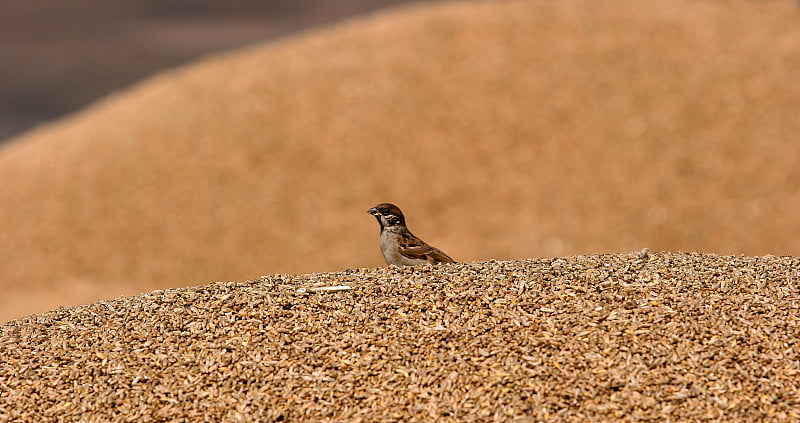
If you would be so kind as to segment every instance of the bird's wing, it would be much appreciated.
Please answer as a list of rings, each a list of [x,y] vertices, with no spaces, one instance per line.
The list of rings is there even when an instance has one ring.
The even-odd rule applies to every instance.
[[[415,236],[409,234],[402,237],[400,248],[400,254],[408,258],[413,259],[424,260],[436,262],[455,262],[452,258],[440,250],[434,247],[429,245]]]

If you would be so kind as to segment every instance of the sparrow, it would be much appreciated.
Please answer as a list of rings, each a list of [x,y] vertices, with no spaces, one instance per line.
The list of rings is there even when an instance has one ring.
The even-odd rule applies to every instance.
[[[426,243],[411,233],[407,227],[403,213],[397,206],[387,203],[383,203],[369,209],[367,213],[375,216],[380,225],[380,244],[381,250],[387,264],[400,266],[405,265],[411,266],[426,263],[436,263],[440,262],[451,263],[455,261],[442,251]]]

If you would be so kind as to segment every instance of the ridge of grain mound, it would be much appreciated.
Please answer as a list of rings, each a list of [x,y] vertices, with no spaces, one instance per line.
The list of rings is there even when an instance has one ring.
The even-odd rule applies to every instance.
[[[800,63],[796,1],[613,1],[546,0],[531,2],[463,2],[403,8],[269,44],[213,57],[157,76],[55,124],[33,131],[0,149],[0,223],[0,312],[8,318],[67,304],[213,280],[242,280],[269,273],[302,273],[381,265],[375,222],[362,212],[384,200],[400,204],[416,233],[460,261],[570,255],[642,248],[756,255],[800,253],[800,165],[800,118]]]
[[[390,267],[304,275],[274,275],[243,283],[227,282],[161,291],[50,312],[0,325],[0,420],[51,421],[487,421],[702,420],[796,420],[800,418],[800,304],[797,300],[800,280],[800,259],[789,257],[757,257],[672,253],[603,255],[517,261],[495,261],[406,268]],[[322,294],[301,293],[300,287],[348,285],[351,291]]]

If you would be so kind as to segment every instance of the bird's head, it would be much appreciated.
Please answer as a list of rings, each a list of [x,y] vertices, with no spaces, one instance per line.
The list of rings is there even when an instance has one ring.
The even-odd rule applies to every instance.
[[[388,203],[382,203],[371,208],[366,212],[376,217],[382,228],[384,227],[401,226],[405,226],[405,219],[401,210],[395,205]]]

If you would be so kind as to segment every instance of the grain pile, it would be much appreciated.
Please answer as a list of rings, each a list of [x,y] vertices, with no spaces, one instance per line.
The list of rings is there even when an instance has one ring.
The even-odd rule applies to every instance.
[[[390,11],[265,45],[219,55],[155,77],[60,122],[29,133],[0,149],[0,193],[0,320],[72,304],[216,280],[247,280],[262,274],[320,272],[381,265],[375,222],[363,213],[366,208],[386,200],[397,204],[407,213],[414,232],[460,261],[556,256],[633,250],[645,245],[664,251],[710,251],[722,254],[800,254],[800,165],[800,118],[800,56],[798,10],[795,0],[705,2],[690,0],[626,1],[545,0],[427,4]]]
[[[661,253],[648,255],[606,255],[504,262],[490,261],[434,267],[364,269],[298,276],[276,275],[244,283],[231,282],[163,291],[60,310],[7,323],[0,327],[0,421],[431,421],[538,421],[755,419],[800,420],[800,306],[797,287],[800,282],[800,260],[789,257],[756,257]],[[350,291],[322,294],[298,293],[298,289],[317,285],[349,285]]]

